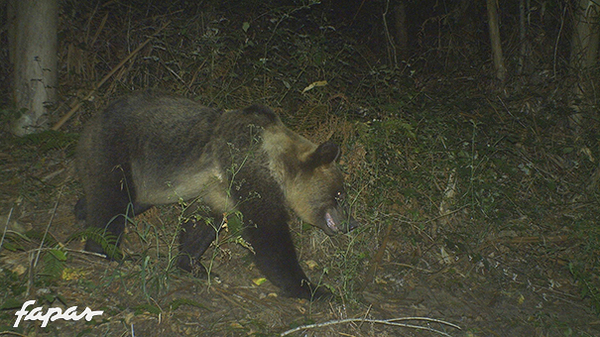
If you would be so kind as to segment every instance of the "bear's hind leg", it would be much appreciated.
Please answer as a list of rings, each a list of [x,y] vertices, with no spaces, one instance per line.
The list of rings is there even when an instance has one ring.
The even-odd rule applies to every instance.
[[[203,220],[198,221],[194,220],[189,220],[183,223],[180,233],[180,238],[179,255],[177,261],[178,267],[188,272],[197,277],[203,277],[207,275],[207,272],[205,268],[200,262],[201,257],[215,239],[220,226],[217,228],[203,222]],[[219,219],[217,216],[212,219]]]
[[[86,220],[87,207],[86,203],[87,203],[85,195],[77,201],[74,207],[74,213],[77,220],[84,221]],[[134,217],[146,211],[152,207],[151,205],[141,204],[134,204],[133,213]]]
[[[134,217],[134,209],[132,199],[134,195],[133,191],[128,191],[121,183],[123,174],[112,173],[110,176],[97,179],[97,183],[92,184],[86,188],[86,195],[81,202],[85,207],[84,209],[80,203],[77,207],[78,216],[85,216],[86,227],[97,228],[101,230],[99,234],[104,237],[100,239],[89,238],[86,242],[85,250],[98,253],[107,254],[110,259],[117,259],[121,258],[120,254],[115,249],[119,244],[127,221]],[[114,248],[107,252],[104,248]],[[139,210],[144,210],[148,207],[143,207]],[[109,246],[107,243],[114,244]]]

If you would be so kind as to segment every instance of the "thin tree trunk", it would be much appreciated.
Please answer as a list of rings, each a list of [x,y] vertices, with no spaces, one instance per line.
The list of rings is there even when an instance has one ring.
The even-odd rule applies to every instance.
[[[406,5],[404,0],[399,0],[394,8],[394,15],[396,42],[397,43],[398,55],[401,61],[406,61],[408,57],[408,39],[407,24],[406,9]]]
[[[581,128],[583,116],[582,111],[587,102],[586,96],[588,94],[587,84],[591,81],[588,77],[588,71],[596,65],[596,60],[598,56],[598,52],[600,33],[598,26],[600,17],[599,14],[599,7],[595,0],[578,0],[575,14],[573,34],[571,41],[571,46],[570,65],[576,80],[571,90],[571,107],[577,112],[571,116],[570,123],[573,130],[578,134]]]
[[[497,0],[487,0],[487,6],[489,29],[493,60],[495,73],[496,73],[496,78],[502,82],[504,82],[506,75],[506,69],[504,64],[501,43],[499,28],[498,12],[497,7]]]
[[[382,15],[383,24],[384,30],[386,36],[388,51],[388,56],[394,68],[397,68],[398,66],[397,50],[396,49],[395,42],[391,34],[388,26],[387,15],[389,12],[390,0],[387,0],[385,4],[385,9]]]
[[[527,32],[526,34],[525,15],[525,0],[519,0],[519,35],[520,51],[518,61],[517,74],[522,75],[524,67],[526,52],[527,49],[526,44],[526,38]]]
[[[10,44],[9,48],[10,58],[14,65],[13,88],[13,96],[16,106],[23,114],[13,125],[12,131],[16,135],[20,136],[48,129],[48,106],[54,103],[56,95],[57,75],[57,48],[58,0],[12,0],[8,5],[13,7],[8,12],[13,14],[9,27],[10,31],[9,38]]]

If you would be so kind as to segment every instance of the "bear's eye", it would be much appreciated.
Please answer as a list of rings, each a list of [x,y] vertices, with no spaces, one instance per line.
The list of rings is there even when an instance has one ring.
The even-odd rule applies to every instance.
[[[338,193],[337,191],[334,197],[336,201],[336,202],[341,203],[343,201],[344,197],[343,193],[342,191],[338,191]]]

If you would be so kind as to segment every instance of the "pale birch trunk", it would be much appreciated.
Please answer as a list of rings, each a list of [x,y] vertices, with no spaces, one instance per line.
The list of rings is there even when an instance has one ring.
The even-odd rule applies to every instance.
[[[499,27],[499,22],[497,6],[497,0],[487,0],[487,6],[489,29],[492,52],[495,74],[496,78],[502,82],[504,82],[506,75],[506,69],[504,63],[501,42]]]
[[[16,108],[23,113],[12,125],[12,132],[16,135],[21,136],[41,131],[48,128],[48,107],[54,103],[56,98],[57,74],[57,48],[58,0],[12,0],[8,5],[13,7],[8,11],[13,15],[9,18],[10,26],[9,45],[10,59],[14,66],[13,85],[13,97]]]
[[[599,23],[599,6],[595,0],[577,0],[577,5],[575,13],[573,31],[571,42],[570,66],[576,79],[571,90],[571,106],[575,112],[570,119],[570,123],[573,130],[578,134],[582,125],[583,119],[584,106],[591,105],[588,98],[591,90],[587,88],[590,81],[588,74],[589,70],[596,66],[597,61],[600,32],[598,28]]]

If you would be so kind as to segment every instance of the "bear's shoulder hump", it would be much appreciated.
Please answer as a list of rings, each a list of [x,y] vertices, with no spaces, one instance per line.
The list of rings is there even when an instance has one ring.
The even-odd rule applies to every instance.
[[[257,118],[266,119],[270,123],[278,123],[279,119],[278,115],[270,108],[263,105],[255,104],[246,108],[242,111],[245,115],[250,116]]]

